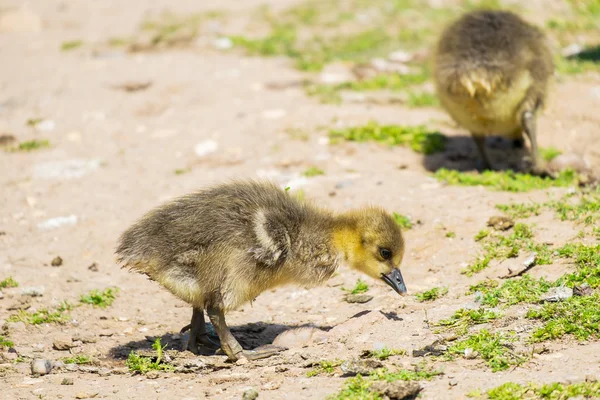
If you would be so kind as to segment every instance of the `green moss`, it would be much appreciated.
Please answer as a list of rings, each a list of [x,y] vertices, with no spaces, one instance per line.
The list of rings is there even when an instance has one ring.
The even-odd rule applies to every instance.
[[[17,282],[10,276],[5,279],[1,281],[0,282],[0,289],[5,288],[14,288],[19,286],[18,282]]]
[[[532,204],[518,203],[506,205],[501,204],[497,205],[496,204],[496,208],[514,218],[527,218],[536,215],[540,215],[543,204],[530,203]]]
[[[302,173],[303,176],[308,177],[313,177],[323,175],[325,175],[325,171],[315,166],[312,166],[308,168]]]
[[[111,305],[114,301],[119,290],[118,288],[108,288],[101,292],[98,290],[92,290],[87,294],[80,296],[80,302],[86,304],[90,304],[101,308],[105,308]]]
[[[66,312],[72,309],[71,305],[65,302],[63,302],[56,310],[52,311],[44,308],[34,312],[29,312],[22,310],[8,317],[8,322],[23,322],[27,324],[36,325],[50,323],[64,324],[68,321],[70,317]]]
[[[437,171],[434,176],[441,181],[451,185],[470,186],[484,186],[496,190],[514,192],[525,192],[533,190],[546,189],[553,187],[563,187],[576,186],[578,183],[578,178],[576,173],[570,170],[562,171],[556,179],[546,177],[542,177],[510,171],[485,171],[481,173],[475,172],[462,172],[442,168]]]
[[[63,42],[61,45],[61,50],[64,51],[68,51],[73,50],[82,46],[83,46],[84,42],[80,40],[75,40],[71,41]]]
[[[66,364],[74,364],[81,365],[90,364],[94,361],[88,356],[83,354],[78,354],[71,357],[65,358],[64,357],[63,362]]]
[[[374,141],[392,146],[395,145],[410,146],[415,152],[427,154],[444,151],[447,138],[438,132],[433,132],[428,130],[423,126],[417,126],[409,127],[394,125],[380,125],[372,121],[366,125],[341,129],[337,129],[329,131],[329,136],[332,143],[343,140],[359,142]]]
[[[5,337],[0,335],[0,349],[7,348],[12,348],[14,345],[14,343],[7,338]]]
[[[373,357],[377,358],[381,360],[385,360],[392,356],[398,355],[403,356],[407,354],[407,351],[403,349],[389,349],[386,347],[382,348],[384,349],[370,351],[368,354],[369,357]]]
[[[540,148],[539,151],[542,158],[543,159],[548,162],[551,161],[558,156],[562,154],[563,153],[559,150],[553,147],[550,147],[546,148]]]
[[[397,224],[402,228],[407,230],[412,228],[413,224],[411,218],[407,216],[394,212],[393,211],[392,216],[392,217]]]
[[[352,294],[358,294],[367,292],[369,289],[369,287],[367,283],[360,279],[358,279],[354,288],[350,290],[346,289],[342,287],[342,290],[347,291],[348,291]]]
[[[132,351],[129,355],[126,364],[130,371],[142,373],[145,373],[152,370],[163,371],[169,371],[173,369],[172,365],[163,362],[163,353],[166,346],[162,346],[160,338],[157,338],[152,346],[156,353],[156,357],[148,357],[137,355]]]
[[[530,319],[536,319],[544,322],[543,326],[535,330],[532,334],[532,341],[537,342],[561,338],[566,335],[572,335],[579,340],[597,339],[600,338],[600,295],[594,293],[594,295],[583,297],[575,296],[560,302],[546,303],[539,308],[533,308],[528,311],[526,317]]]
[[[569,384],[558,383],[558,382],[541,385],[532,383],[527,385],[523,385],[511,382],[508,382],[495,388],[488,390],[485,394],[485,398],[489,400],[520,400],[524,399],[531,400],[564,400],[574,398],[591,398],[600,397],[600,382],[585,382]]]
[[[484,359],[493,372],[505,370],[512,366],[518,366],[524,362],[525,358],[516,354],[510,349],[511,343],[515,340],[515,336],[499,333],[491,333],[487,330],[483,329],[477,333],[471,335],[467,338],[457,342],[450,346],[448,350],[449,354],[457,354],[464,355],[465,349],[471,349],[478,352],[482,359]]]
[[[516,223],[509,235],[493,232],[481,231],[476,235],[475,239],[482,242],[483,252],[476,260],[462,272],[470,276],[483,270],[488,267],[491,260],[498,259],[514,258],[518,256],[521,250],[537,253],[536,262],[539,266],[552,263],[552,254],[550,248],[545,244],[538,244],[533,239],[533,233],[530,227],[522,223]]]
[[[319,364],[306,374],[308,378],[323,374],[332,374],[338,366],[342,364],[342,360],[322,360]]]
[[[579,243],[570,243],[558,249],[557,254],[562,258],[568,258],[574,261],[576,268],[574,272],[565,274],[557,280],[557,285],[565,285],[570,287],[585,283],[594,288],[600,287],[600,244],[590,246]]]
[[[28,152],[41,149],[50,147],[50,142],[47,140],[39,140],[35,139],[33,140],[27,141],[19,143],[16,147],[11,148],[9,151],[17,152],[18,151],[24,152]]]
[[[545,206],[554,210],[559,218],[563,221],[568,220],[582,222],[589,225],[594,223],[600,219],[600,196],[596,193],[592,193],[590,194],[581,194],[577,197],[568,195],[559,200],[546,203]],[[579,202],[573,202],[572,198],[578,198]]]
[[[436,300],[444,296],[448,293],[448,288],[445,288],[435,287],[431,289],[415,295],[416,298],[419,302],[432,301]]]
[[[454,238],[456,237],[456,233],[451,231],[450,231],[445,234],[445,236],[448,238]]]
[[[522,303],[537,303],[542,295],[555,285],[543,278],[537,279],[532,278],[528,273],[519,278],[512,278],[504,280],[501,285],[496,281],[491,280],[485,281],[470,287],[470,293],[479,292],[481,297],[479,300],[483,306],[497,307],[498,305],[509,306]]]
[[[489,236],[490,232],[488,230],[482,229],[484,230],[481,230],[475,235],[474,240],[476,241],[480,241],[485,238]]]
[[[459,309],[449,318],[438,321],[435,325],[438,326],[453,328],[465,334],[470,326],[487,323],[501,317],[502,313],[496,311],[483,308],[477,309]]]

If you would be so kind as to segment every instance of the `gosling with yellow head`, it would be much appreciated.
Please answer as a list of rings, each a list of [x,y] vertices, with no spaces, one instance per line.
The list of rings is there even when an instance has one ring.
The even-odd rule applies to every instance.
[[[434,77],[436,89],[442,105],[457,123],[470,131],[485,169],[491,169],[491,164],[485,152],[485,138],[489,135],[497,135],[512,139],[516,147],[523,147],[523,133],[528,137],[530,144],[530,155],[527,159],[526,169],[536,172],[540,171],[536,131],[536,115],[545,103],[549,82],[554,70],[552,57],[543,32],[509,11],[478,10],[466,14],[450,25],[443,31],[434,54]]]
[[[149,212],[121,235],[116,253],[124,266],[145,274],[191,305],[193,309],[191,324],[185,327],[191,329],[187,348],[192,352],[213,351],[219,348],[233,361],[243,358],[251,360],[270,356],[284,349],[270,345],[251,350],[244,350],[232,334],[225,320],[225,313],[257,297],[260,293],[281,285],[294,284],[310,287],[324,283],[343,263],[387,284],[403,296],[407,290],[399,268],[404,254],[404,240],[400,229],[393,219],[381,208],[369,207],[337,214],[297,199],[286,191],[269,182],[237,181],[212,187],[175,199]],[[204,316],[205,309],[221,343],[208,337]]]

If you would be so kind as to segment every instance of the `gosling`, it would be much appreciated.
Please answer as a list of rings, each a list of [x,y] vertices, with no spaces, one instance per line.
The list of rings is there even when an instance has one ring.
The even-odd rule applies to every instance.
[[[479,10],[464,15],[445,29],[440,38],[433,59],[433,72],[437,93],[442,105],[456,122],[470,131],[476,145],[484,169],[491,169],[491,164],[485,152],[485,135],[499,135],[512,140],[515,147],[522,148],[524,134],[528,137],[530,144],[530,156],[525,158],[527,171],[541,173],[536,136],[536,114],[544,105],[549,82],[554,70],[552,56],[542,31],[526,22],[512,12]]]
[[[239,181],[220,185],[180,197],[149,212],[121,235],[116,252],[123,266],[147,275],[193,307],[192,322],[181,330],[191,329],[187,349],[197,354],[200,350],[213,352],[220,347],[232,362],[242,358],[252,360],[268,357],[284,349],[269,345],[245,351],[232,334],[226,323],[224,314],[257,297],[260,293],[280,285],[295,284],[311,287],[323,283],[334,274],[340,265],[345,264],[376,279],[381,279],[402,296],[407,290],[399,268],[404,254],[404,241],[400,228],[382,208],[370,207],[337,214],[298,200],[272,183],[251,181]],[[204,317],[205,309],[221,343],[214,342],[207,334]]]

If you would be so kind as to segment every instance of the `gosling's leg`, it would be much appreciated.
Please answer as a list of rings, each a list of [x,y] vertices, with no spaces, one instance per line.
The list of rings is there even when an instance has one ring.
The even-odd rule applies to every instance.
[[[191,323],[180,331],[183,333],[188,329],[190,329],[190,333],[188,342],[187,349],[195,354],[203,353],[207,352],[212,353],[219,348],[219,344],[215,343],[209,338],[206,330],[206,326],[204,318],[204,309],[193,308],[193,313]]]
[[[491,163],[485,151],[485,136],[476,134],[472,134],[473,139],[476,145],[480,159],[481,170],[491,170],[492,168]]]
[[[530,150],[530,156],[527,161],[529,161],[528,170],[532,173],[540,175],[544,175],[544,173],[540,167],[538,156],[537,133],[535,112],[531,111],[524,111],[521,116],[521,122],[523,131],[528,138],[530,142],[531,149]]]
[[[222,349],[231,361],[237,361],[238,359],[245,358],[249,360],[255,360],[269,357],[287,349],[276,346],[268,345],[259,347],[254,350],[244,350],[232,334],[226,323],[223,311],[218,308],[209,308],[207,311],[209,317],[220,339]]]

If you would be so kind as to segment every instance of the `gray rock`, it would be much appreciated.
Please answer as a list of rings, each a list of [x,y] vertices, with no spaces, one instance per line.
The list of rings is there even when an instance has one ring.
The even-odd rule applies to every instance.
[[[359,374],[363,376],[369,375],[372,371],[383,366],[382,362],[378,360],[372,359],[351,359],[344,362],[340,367],[345,377],[346,376],[354,376]]]
[[[79,368],[80,367],[76,364],[74,364],[68,363],[70,364],[66,364],[64,368],[68,371],[70,372],[74,372],[78,370]]]
[[[464,350],[464,357],[467,359],[474,359],[478,357],[479,355],[479,353],[471,348],[468,348]]]
[[[593,294],[594,290],[586,283],[583,284],[578,286],[573,287],[573,295],[578,296],[588,296],[592,294]]]
[[[111,369],[107,368],[100,368],[98,371],[98,375],[102,377],[106,377],[112,375],[113,371]]]
[[[574,292],[572,288],[562,286],[560,287],[552,288],[545,294],[540,298],[541,301],[546,302],[557,302],[565,300],[572,297]]]
[[[69,339],[56,339],[53,343],[53,347],[55,350],[64,351],[65,351],[77,346]]]
[[[68,377],[64,377],[61,383],[61,385],[73,385],[74,383],[74,382],[73,378]]]
[[[345,296],[345,301],[348,303],[360,303],[358,304],[366,303],[372,300],[373,296],[363,293],[359,293],[361,294],[349,294]]]
[[[145,375],[147,379],[158,379],[160,375],[158,371],[154,370],[150,370],[152,371],[148,371]]]
[[[45,289],[42,285],[38,287],[26,287],[21,290],[21,293],[26,296],[35,297],[40,297],[44,295]]]
[[[431,344],[426,346],[421,349],[415,350],[414,349],[412,353],[413,357],[437,356],[443,355],[447,350],[448,348],[443,341],[437,340]]]
[[[65,368],[65,363],[61,361],[56,361],[52,362],[52,369],[57,370],[61,370]]]
[[[402,400],[416,397],[421,392],[422,388],[417,382],[394,381],[392,382],[376,382],[369,387],[369,390],[384,396],[392,400]]]
[[[493,216],[488,220],[487,225],[492,227],[496,230],[503,231],[507,230],[514,226],[514,221],[512,218],[505,216]]]
[[[31,371],[33,375],[45,375],[50,373],[52,369],[52,363],[50,360],[42,359],[34,359],[31,364]]]
[[[254,388],[248,388],[250,389],[246,389],[243,394],[242,397],[243,400],[254,400],[258,398],[259,396],[259,392]]]

